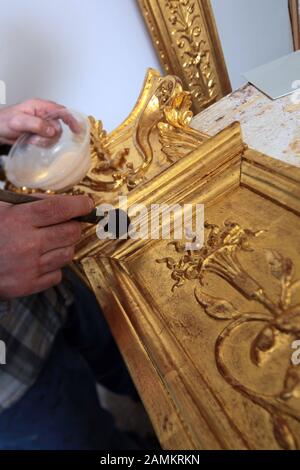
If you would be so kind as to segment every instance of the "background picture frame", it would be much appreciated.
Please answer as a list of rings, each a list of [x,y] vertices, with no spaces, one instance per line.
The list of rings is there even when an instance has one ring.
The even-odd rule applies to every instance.
[[[292,30],[293,35],[294,49],[299,51],[300,47],[300,9],[299,0],[289,0],[289,8],[291,20]]]
[[[178,76],[182,81],[184,88],[191,93],[193,104],[193,112],[198,113],[232,91],[229,77],[217,28],[210,0],[137,0],[159,58],[165,72]]]

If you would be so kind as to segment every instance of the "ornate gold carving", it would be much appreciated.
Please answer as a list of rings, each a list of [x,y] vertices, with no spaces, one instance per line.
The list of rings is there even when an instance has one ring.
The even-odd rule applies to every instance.
[[[196,11],[196,2],[185,0],[181,1],[171,0],[166,2],[166,8],[169,14],[168,20],[173,26],[172,31],[182,64],[184,70],[189,81],[189,87],[194,98],[199,102],[217,98],[218,91],[216,74],[212,64],[208,41],[201,21],[201,17]]]
[[[300,300],[300,284],[294,281],[299,278],[298,242],[300,206],[299,192],[300,172],[296,169],[245,148],[241,138],[240,126],[236,123],[204,143],[184,158],[178,157],[176,162],[128,194],[128,206],[141,202],[148,207],[156,203],[179,204],[204,202],[208,220],[214,220],[225,214],[229,220],[238,220],[238,225],[228,222],[223,226],[207,226],[205,251],[189,253],[180,244],[176,245],[178,250],[167,259],[173,278],[172,284],[183,285],[171,295],[169,275],[163,264],[156,264],[155,259],[166,257],[164,243],[155,240],[99,241],[92,228],[78,250],[78,256],[104,312],[164,448],[171,449],[274,449],[299,447],[299,370],[291,365],[291,345],[296,329],[294,324],[291,334],[285,322]],[[153,151],[153,160],[146,174],[151,175],[152,167],[162,155],[161,135],[153,130],[150,141]],[[190,116],[184,111],[183,100],[175,115],[175,122],[187,124]],[[172,125],[173,117],[166,105],[161,122]],[[172,424],[171,430],[165,428],[164,419],[166,412]],[[177,158],[180,140],[172,148]],[[295,266],[294,275],[288,258],[292,259]],[[136,132],[132,121],[129,132]],[[195,297],[191,293],[197,285]],[[269,229],[265,233],[257,229]]]
[[[122,140],[118,136],[118,130],[114,131],[112,135],[106,133],[103,129],[101,121],[90,118],[92,128],[91,133],[91,150],[93,165],[87,176],[75,189],[79,191],[116,191],[126,185],[127,190],[132,190],[144,180],[153,162],[153,147],[155,140],[155,135],[159,133],[159,140],[168,161],[174,161],[188,154],[208,138],[197,131],[193,130],[188,126],[194,114],[190,111],[191,103],[189,93],[183,91],[181,83],[176,77],[168,76],[161,78],[154,72],[149,70],[148,74],[152,74],[152,89],[144,103],[139,115],[135,121],[129,120],[132,128],[132,144],[127,147],[122,145]],[[114,144],[119,138],[120,142],[116,149]],[[108,176],[110,180],[104,180],[103,176]],[[120,126],[123,133],[125,126]],[[150,81],[147,77],[146,83]]]
[[[165,122],[159,122],[157,126],[158,127],[160,139],[159,140],[162,146],[161,150],[166,156],[168,161],[173,162],[186,155],[196,149],[205,139],[199,135],[199,132],[189,127],[193,114],[190,110],[191,104],[191,98],[189,93],[185,92],[181,92],[176,96],[175,96],[170,106],[167,106],[164,111]]]
[[[185,86],[192,94],[194,108],[198,112],[231,91],[229,80],[218,35],[211,6],[209,0],[139,0],[140,7],[163,66],[166,71],[178,75],[183,81]]]
[[[270,414],[273,424],[274,437],[282,448],[288,450],[298,449],[300,445],[285,416],[300,421],[300,406],[294,402],[300,398],[300,370],[292,365],[286,367],[282,390],[279,394],[270,395],[259,393],[243,384],[235,373],[224,352],[226,345],[235,333],[251,322],[261,325],[255,337],[249,345],[249,354],[252,364],[257,367],[263,367],[265,357],[273,354],[282,337],[290,336],[289,345],[300,336],[300,303],[292,303],[296,291],[300,292],[300,280],[294,280],[294,262],[277,251],[266,250],[266,258],[269,268],[270,276],[278,282],[279,298],[275,292],[271,299],[263,285],[244,269],[238,257],[238,253],[244,251],[253,251],[250,241],[261,235],[263,231],[254,232],[230,221],[225,221],[224,227],[206,223],[205,227],[209,230],[205,246],[195,251],[186,251],[184,242],[173,242],[176,252],[180,254],[179,261],[169,257],[157,261],[166,265],[172,272],[172,278],[175,282],[172,289],[179,288],[187,281],[198,280],[200,284],[194,291],[196,299],[207,315],[219,321],[231,320],[216,340],[215,347],[216,364],[220,373],[230,385],[255,403],[261,406]],[[205,272],[215,274],[223,279],[250,301],[256,301],[265,310],[261,312],[241,312],[228,300],[213,297],[202,290]]]
[[[91,132],[91,151],[92,165],[88,173],[82,182],[78,185],[78,189],[81,187],[85,187],[89,190],[100,191],[115,191],[126,183],[130,185],[133,174],[133,168],[132,164],[128,162],[129,149],[126,148],[119,150],[113,155],[109,149],[109,139],[107,134],[103,127],[102,122],[90,116]],[[110,181],[106,181],[102,178],[107,175],[111,177]]]
[[[142,183],[146,178],[150,178],[164,169],[172,162],[176,161],[194,150],[207,139],[207,136],[188,127],[192,118],[190,93],[183,91],[182,85],[179,79],[173,76],[160,77],[159,73],[150,69],[147,74],[142,92],[134,109],[128,118],[116,130],[108,134],[103,128],[102,122],[90,116],[91,130],[91,150],[92,164],[87,176],[68,193],[76,194],[85,193],[92,194],[96,197],[97,201],[104,198],[113,199],[115,194],[126,193]],[[7,181],[7,189],[20,192],[31,193],[44,191],[27,188],[16,188]],[[165,155],[165,159],[161,158],[159,150]],[[156,158],[154,154],[156,150]]]
[[[224,224],[224,229],[220,229],[217,225],[205,223],[205,227],[209,232],[205,246],[198,250],[185,252],[185,242],[173,242],[176,252],[184,254],[177,263],[172,257],[157,261],[167,263],[168,268],[172,270],[172,277],[176,282],[173,287],[173,290],[182,285],[186,280],[197,279],[202,283],[203,275],[206,271],[219,275],[229,282],[235,282],[236,287],[246,289],[250,296],[258,290],[253,285],[253,280],[249,279],[247,287],[244,284],[245,280],[242,269],[236,255],[238,250],[250,251],[250,247],[249,240],[261,234],[261,232],[254,232],[242,229],[238,224],[227,221]]]
[[[101,121],[90,118],[92,127],[91,134],[91,151],[93,162],[92,167],[87,176],[75,189],[79,190],[85,187],[97,191],[114,191],[125,185],[129,191],[142,182],[153,161],[153,138],[155,133],[159,132],[159,140],[162,146],[162,150],[166,155],[168,161],[174,161],[188,154],[206,140],[206,136],[190,128],[189,124],[193,116],[190,110],[191,102],[189,93],[183,91],[180,81],[176,77],[168,76],[164,78],[158,78],[150,96],[134,125],[133,132],[134,151],[137,155],[139,163],[135,166],[133,162],[129,160],[130,154],[129,148],[118,148],[117,152],[112,153],[110,149],[110,137],[103,129]],[[104,174],[109,174],[111,179],[107,182],[102,180]]]

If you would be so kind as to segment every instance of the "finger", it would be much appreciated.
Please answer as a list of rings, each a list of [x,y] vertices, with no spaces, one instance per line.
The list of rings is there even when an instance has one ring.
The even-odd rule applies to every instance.
[[[80,133],[82,131],[82,127],[80,124],[71,112],[65,108],[61,109],[59,109],[44,116],[47,120],[48,122],[53,124],[54,125],[53,123],[58,122],[60,125],[59,120],[62,120],[71,130],[73,132],[76,134]]]
[[[44,137],[38,134],[32,134],[29,139],[28,142],[32,145],[43,148],[47,148],[54,145],[60,139],[62,132],[62,128],[61,123],[57,120],[52,119],[50,120],[47,119],[47,121],[52,128],[53,128],[55,132],[53,137]]]
[[[28,204],[28,215],[30,223],[37,227],[44,227],[52,225],[59,224],[80,216],[89,214],[93,210],[94,206],[92,199],[87,196],[53,196],[46,199]]]
[[[73,133],[78,134],[82,131],[82,127],[72,114],[66,111],[61,116],[62,119],[65,124],[69,126],[69,127]]]
[[[62,268],[73,260],[75,250],[74,246],[69,246],[67,247],[58,249],[50,251],[41,256],[40,261],[40,273],[45,274],[49,272],[55,271]]]
[[[0,209],[4,209],[6,208],[13,207],[13,204],[5,202],[0,201]]]
[[[66,106],[62,105],[50,100],[34,99],[30,99],[20,104],[20,106],[21,110],[27,114],[38,116],[43,118],[50,113],[60,110],[64,109],[65,107]]]
[[[41,241],[41,254],[44,254],[53,250],[64,248],[69,246],[74,245],[80,240],[82,228],[79,222],[72,221],[61,224],[55,225],[45,228],[40,229],[39,234]]]
[[[10,139],[2,137],[1,140],[1,144],[8,145],[13,145],[15,143],[16,139],[17,138],[11,139]],[[7,155],[2,155],[3,157],[7,157]]]
[[[10,127],[14,132],[19,133],[28,132],[37,134],[43,137],[54,137],[56,133],[56,128],[48,121],[39,117],[23,113],[19,113],[13,117],[10,123]]]
[[[60,270],[55,270],[57,271],[50,272],[43,275],[37,280],[35,288],[32,294],[47,290],[48,289],[60,283],[62,279],[62,271]]]
[[[55,130],[57,135],[61,135],[62,131],[62,127],[60,121],[56,119],[47,119],[47,123],[48,122],[53,126]]]

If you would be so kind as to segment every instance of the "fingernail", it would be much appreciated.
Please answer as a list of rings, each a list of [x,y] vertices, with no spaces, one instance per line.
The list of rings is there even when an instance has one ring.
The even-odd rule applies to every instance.
[[[55,134],[55,129],[52,128],[54,127],[47,127],[46,132],[46,133],[49,137],[53,137]]]

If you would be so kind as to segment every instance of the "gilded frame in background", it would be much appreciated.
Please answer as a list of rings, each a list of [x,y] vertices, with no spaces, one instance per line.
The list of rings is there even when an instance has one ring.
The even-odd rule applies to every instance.
[[[299,0],[289,0],[289,9],[291,21],[292,31],[293,35],[294,49],[299,51],[300,47],[300,19]]]
[[[191,92],[194,113],[198,113],[232,91],[221,45],[210,0],[137,0],[162,65],[166,72],[178,76],[182,81],[185,90]]]

